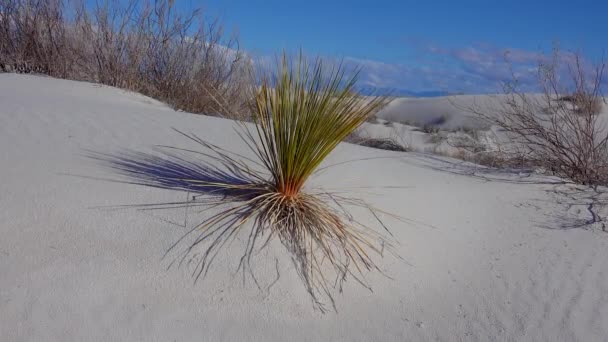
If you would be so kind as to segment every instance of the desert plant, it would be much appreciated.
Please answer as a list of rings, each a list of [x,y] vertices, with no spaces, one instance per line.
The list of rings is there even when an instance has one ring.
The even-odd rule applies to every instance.
[[[361,200],[322,190],[304,190],[306,182],[324,160],[343,139],[389,101],[384,97],[362,97],[353,91],[358,76],[347,76],[341,65],[327,69],[320,60],[310,63],[303,56],[291,63],[283,56],[274,77],[261,77],[261,86],[252,89],[254,101],[251,108],[255,125],[239,124],[241,136],[259,160],[247,159],[224,150],[193,135],[184,134],[205,149],[194,153],[212,158],[214,164],[205,166],[172,156],[162,161],[139,155],[115,158],[112,166],[135,179],[134,183],[189,191],[197,196],[197,201],[181,203],[190,206],[200,206],[215,210],[220,206],[226,206],[196,226],[193,231],[200,232],[184,251],[181,260],[187,260],[189,255],[199,255],[194,272],[197,278],[207,273],[215,255],[249,223],[251,228],[239,266],[242,271],[251,270],[249,263],[254,255],[276,237],[288,251],[297,272],[311,296],[316,307],[325,310],[326,299],[335,307],[331,287],[339,287],[350,276],[367,286],[361,275],[368,270],[377,269],[373,256],[389,251],[391,245],[383,234],[358,222],[348,212],[349,205],[368,209],[382,226],[378,213],[382,212]]]
[[[228,115],[243,112],[249,99],[245,97],[249,73],[250,62],[239,48],[238,39],[225,33],[219,20],[208,20],[200,9],[180,11],[172,0],[136,0],[91,2],[82,0],[0,0],[0,71],[45,74],[55,77],[94,82],[139,92],[167,103],[176,109],[213,115]]]
[[[577,113],[584,115],[596,115],[600,113],[602,109],[602,98],[593,95],[588,93],[582,92],[576,92],[570,95],[566,95],[559,98],[558,101],[562,101],[571,103],[573,110]]]
[[[253,207],[260,216],[259,224],[278,236],[283,243],[298,261],[298,272],[315,300],[319,290],[329,295],[323,272],[323,260],[327,260],[341,278],[347,275],[352,264],[358,271],[375,267],[366,249],[379,252],[381,247],[376,245],[376,241],[353,225],[338,212],[333,210],[320,197],[304,192],[302,188],[310,176],[341,141],[384,106],[389,100],[385,97],[364,98],[353,91],[357,77],[346,77],[344,69],[340,66],[332,68],[328,73],[319,59],[312,66],[301,56],[291,66],[284,54],[277,76],[272,79],[263,77],[261,87],[255,98],[253,110],[256,134],[249,133],[245,136],[270,175],[266,190],[260,196],[260,202]]]
[[[442,125],[447,121],[448,117],[447,115],[442,115],[442,116],[432,119],[429,121],[423,124],[420,128],[421,131],[426,133],[431,134],[439,133],[441,129],[442,128],[438,127]]]
[[[68,41],[68,35],[67,20],[64,15],[63,4],[61,0],[42,1],[38,0],[8,0],[0,2],[0,71],[33,72],[46,74],[58,77],[66,77],[72,65],[73,59],[71,58],[72,48]]]
[[[257,125],[257,133],[262,143],[256,146],[256,152],[272,175],[277,191],[290,198],[296,196],[310,175],[334,148],[346,137],[386,104],[387,97],[376,97],[368,100],[356,94],[353,90],[357,77],[346,79],[343,68],[337,67],[326,76],[320,59],[311,67],[301,56],[296,66],[290,66],[284,55],[278,78],[273,80],[263,79],[261,89],[255,98],[254,121]]]
[[[423,132],[429,134],[437,134],[440,132],[440,128],[435,126],[431,124],[425,124],[419,129]]]
[[[445,114],[438,117],[434,118],[429,121],[425,122],[420,128],[420,130],[426,133],[431,134],[439,133],[441,129],[442,128],[438,127],[446,123],[449,117],[449,115]]]
[[[380,149],[392,151],[406,152],[409,151],[408,148],[402,145],[393,139],[387,138],[383,139],[373,138],[368,139],[364,139],[357,144],[364,146]]]
[[[373,148],[385,150],[396,151],[404,152],[409,151],[408,147],[401,144],[396,139],[388,138],[365,138],[354,134],[347,137],[345,141],[350,143]]]
[[[587,185],[608,184],[608,131],[598,115],[603,101],[601,89],[605,64],[601,62],[591,67],[585,63],[579,54],[573,54],[566,58],[556,49],[550,58],[544,58],[539,64],[537,76],[538,84],[541,94],[529,94],[522,90],[516,76],[504,83],[504,95],[495,98],[490,108],[472,107],[464,108],[502,129],[506,136],[506,141],[502,141],[504,157],[540,167],[554,174],[568,178],[575,182]]]

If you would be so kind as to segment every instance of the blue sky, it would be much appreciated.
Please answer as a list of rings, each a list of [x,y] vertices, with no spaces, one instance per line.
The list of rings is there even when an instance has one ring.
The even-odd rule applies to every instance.
[[[209,0],[201,3],[189,0],[181,0],[183,6],[202,6],[210,16],[219,16],[228,28],[238,30],[242,48],[255,56],[272,55],[282,50],[295,51],[301,48],[309,55],[320,55],[332,58],[344,58],[350,62],[360,64],[366,69],[361,80],[363,85],[419,91],[431,91],[438,90],[469,93],[490,92],[498,89],[498,81],[505,76],[504,52],[509,49],[516,69],[522,72],[533,69],[538,59],[538,52],[548,52],[557,40],[564,50],[582,50],[590,60],[599,59],[608,47],[606,43],[608,36],[608,1],[549,1],[545,0],[511,1],[392,1],[380,0],[356,1],[305,0],[301,1],[251,0]]]

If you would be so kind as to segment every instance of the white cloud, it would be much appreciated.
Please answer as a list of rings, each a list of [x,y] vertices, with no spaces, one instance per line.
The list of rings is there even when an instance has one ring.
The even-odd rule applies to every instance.
[[[517,77],[522,88],[527,91],[537,90],[538,83],[536,79],[539,62],[548,61],[547,55],[539,52],[520,49],[506,49],[498,48],[487,45],[480,45],[458,48],[449,48],[433,45],[417,46],[418,54],[416,58],[411,60],[405,60],[401,63],[387,63],[379,61],[349,57],[344,58],[343,62],[347,68],[361,67],[359,86],[366,87],[411,91],[416,92],[441,91],[451,93],[492,93],[500,91],[502,82],[512,79],[513,75]],[[572,62],[574,54],[564,51],[561,55],[561,61],[566,63]]]

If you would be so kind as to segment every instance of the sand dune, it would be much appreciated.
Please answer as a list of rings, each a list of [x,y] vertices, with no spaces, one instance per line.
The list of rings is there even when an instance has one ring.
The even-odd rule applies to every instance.
[[[183,200],[187,194],[101,180],[119,177],[102,162],[87,158],[87,151],[115,154],[128,150],[154,153],[153,145],[193,146],[171,128],[196,134],[231,151],[248,154],[229,120],[177,112],[149,98],[105,86],[33,76],[0,74],[0,334],[2,341],[198,341],[202,340],[313,341],[430,340],[453,341],[603,341],[608,337],[608,235],[593,225],[584,225],[590,218],[588,203],[607,196],[548,177],[514,172],[500,172],[450,159],[423,154],[390,152],[343,143],[329,158],[328,165],[355,159],[360,161],[334,166],[313,177],[313,187],[350,189],[353,196],[362,196],[376,206],[409,218],[412,223],[389,222],[403,260],[387,257],[379,263],[388,276],[369,274],[372,293],[351,280],[336,298],[338,311],[322,314],[315,310],[281,246],[272,244],[257,260],[256,273],[261,289],[234,273],[241,253],[237,242],[218,257],[206,281],[194,284],[187,266],[168,268],[171,260],[162,254],[204,214],[179,209],[159,211],[117,210],[107,206]]]
[[[461,96],[453,96],[430,98],[399,98],[395,100],[384,109],[377,116],[379,118],[394,122],[413,125],[421,127],[427,125],[452,130],[460,128],[473,129],[487,129],[488,125],[465,109],[472,106],[484,108],[488,105],[489,96],[481,95],[463,95]]]

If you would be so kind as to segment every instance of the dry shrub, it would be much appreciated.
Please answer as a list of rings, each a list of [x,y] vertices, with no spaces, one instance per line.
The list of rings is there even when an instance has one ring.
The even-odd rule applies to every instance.
[[[400,141],[396,138],[373,138],[365,137],[356,132],[354,132],[348,136],[343,140],[346,142],[358,145],[363,146],[379,149],[394,151],[399,151],[403,152],[410,151],[409,146],[401,138]]]
[[[529,94],[521,90],[516,77],[505,83],[503,96],[497,98],[489,108],[473,107],[464,108],[502,129],[506,133],[507,141],[502,143],[502,151],[505,161],[517,161],[522,164],[540,167],[553,174],[568,178],[577,183],[588,185],[608,185],[608,131],[599,114],[603,101],[601,89],[605,64],[601,63],[593,66],[585,65],[579,54],[573,54],[571,58],[565,58],[557,49],[550,58],[540,63],[538,69],[538,84],[542,94]]]
[[[92,4],[85,2],[68,2],[60,0],[5,0],[0,3],[0,70],[9,72],[40,73],[55,77],[96,82],[139,92],[168,103],[176,109],[197,113],[228,115],[235,113],[243,113],[247,102],[245,89],[250,82],[248,69],[250,62],[240,50],[236,37],[227,35],[218,20],[207,20],[198,8],[188,12],[179,12],[171,0],[141,1],[108,1]]]
[[[39,1],[35,0],[5,0],[0,3],[0,70],[27,73],[42,73],[57,77],[68,77],[73,61],[71,54],[74,48],[71,44],[65,18],[63,5],[60,0]]]
[[[584,93],[577,92],[573,94],[560,97],[558,100],[559,101],[567,102],[571,104],[573,110],[577,113],[584,115],[588,114],[592,115],[596,115],[600,113],[602,109],[603,100],[599,97]]]
[[[356,143],[359,145],[379,149],[394,151],[407,152],[408,148],[402,145],[393,139],[387,138],[371,138],[367,139],[364,139]]]

